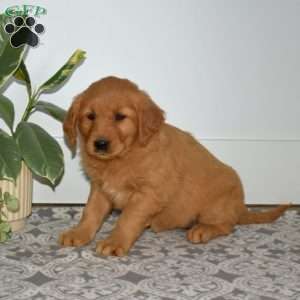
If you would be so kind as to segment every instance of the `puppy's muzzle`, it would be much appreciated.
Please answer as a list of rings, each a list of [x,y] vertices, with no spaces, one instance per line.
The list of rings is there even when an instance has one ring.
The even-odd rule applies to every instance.
[[[110,141],[104,138],[100,138],[100,139],[94,141],[94,145],[96,153],[97,152],[107,152],[109,147],[110,142],[108,142]]]

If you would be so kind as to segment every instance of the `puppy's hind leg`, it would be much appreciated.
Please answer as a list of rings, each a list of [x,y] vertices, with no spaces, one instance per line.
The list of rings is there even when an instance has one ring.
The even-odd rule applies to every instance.
[[[234,225],[238,223],[239,216],[243,210],[244,212],[245,206],[243,200],[243,192],[242,188],[240,184],[236,184],[233,188],[229,188],[220,196],[207,202],[210,204],[202,210],[197,217],[198,221],[192,228],[188,230],[187,235],[188,240],[194,243],[204,243],[210,240],[220,236],[224,236],[229,234],[234,230]]]
[[[212,239],[217,238],[215,237],[227,235],[232,232],[233,228],[233,225],[229,223],[211,224],[203,224],[199,223],[190,228],[187,232],[187,238],[190,242],[195,243],[205,243]]]

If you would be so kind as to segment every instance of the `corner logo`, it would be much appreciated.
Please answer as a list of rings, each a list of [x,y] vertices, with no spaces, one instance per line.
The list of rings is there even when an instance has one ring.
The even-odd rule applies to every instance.
[[[43,7],[30,5],[18,5],[7,8],[4,14],[10,17],[14,17],[13,22],[5,25],[4,29],[7,34],[10,35],[10,43],[12,47],[17,48],[26,44],[32,47],[36,47],[39,42],[39,35],[43,33],[45,29],[44,25],[36,22],[36,18],[46,14],[47,10]]]

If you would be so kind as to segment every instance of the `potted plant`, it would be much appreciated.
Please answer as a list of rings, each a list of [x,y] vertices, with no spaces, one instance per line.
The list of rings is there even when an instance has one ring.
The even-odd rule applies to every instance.
[[[9,236],[10,229],[15,230],[23,226],[25,218],[31,213],[32,187],[32,175],[55,187],[63,175],[64,169],[63,153],[57,141],[52,137],[39,125],[29,121],[31,115],[37,111],[45,113],[59,121],[64,121],[65,110],[51,103],[40,101],[39,98],[42,93],[55,91],[62,86],[71,75],[74,70],[85,58],[85,52],[81,50],[76,50],[65,64],[51,77],[38,88],[33,88],[31,82],[24,60],[25,47],[16,48],[12,48],[9,42],[9,38],[3,30],[4,26],[8,21],[6,16],[0,14],[0,91],[10,78],[14,77],[19,82],[26,86],[27,94],[27,105],[22,117],[17,124],[15,120],[14,106],[11,100],[0,93],[0,118],[5,125],[5,129],[0,127],[0,235],[2,231],[2,240]]]

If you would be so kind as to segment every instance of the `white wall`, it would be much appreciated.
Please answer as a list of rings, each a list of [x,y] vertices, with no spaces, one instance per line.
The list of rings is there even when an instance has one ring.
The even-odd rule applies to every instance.
[[[58,69],[77,47],[87,50],[87,59],[63,88],[56,93],[43,96],[43,100],[51,101],[67,108],[73,97],[93,81],[110,74],[126,77],[136,82],[150,93],[155,100],[167,113],[168,121],[191,132],[216,154],[238,170],[244,183],[248,203],[266,204],[290,201],[300,204],[300,121],[300,58],[300,2],[296,0],[283,1],[269,0],[219,0],[163,0],[57,1],[40,0],[26,3],[46,7],[49,13],[38,20],[47,27],[39,47],[30,51],[26,61],[33,82],[39,85]],[[66,148],[66,175],[54,194],[48,187],[35,184],[34,202],[68,203],[85,201],[89,186],[80,174],[78,160],[71,161],[69,153]],[[43,116],[34,116],[33,121],[43,124],[63,146],[61,125]],[[24,88],[14,84],[4,93],[15,101],[19,113],[24,107]],[[0,9],[2,12],[6,7],[25,2],[1,0]]]

